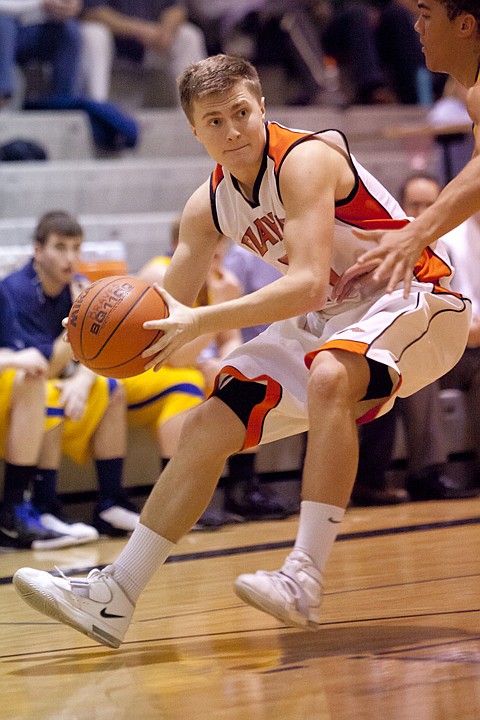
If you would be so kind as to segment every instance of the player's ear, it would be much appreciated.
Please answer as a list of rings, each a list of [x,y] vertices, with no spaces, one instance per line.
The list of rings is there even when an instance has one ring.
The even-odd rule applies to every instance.
[[[195,126],[190,123],[189,122],[189,126],[194,136],[198,142],[200,142],[199,138],[198,138]]]
[[[463,37],[470,37],[478,32],[478,25],[476,20],[474,16],[469,13],[464,13],[460,18],[460,31]]]
[[[260,103],[260,107],[262,116],[265,120],[265,99],[266,98],[262,97]]]

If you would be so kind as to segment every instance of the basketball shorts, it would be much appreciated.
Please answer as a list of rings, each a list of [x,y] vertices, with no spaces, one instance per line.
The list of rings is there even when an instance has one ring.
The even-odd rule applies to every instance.
[[[166,366],[156,373],[152,369],[140,375],[122,380],[125,387],[128,411],[127,417],[129,426],[136,427],[148,427],[154,435],[158,428],[173,417],[196,406],[205,400],[205,392],[203,375],[194,368],[175,368]]]
[[[15,376],[15,370],[6,370],[0,373],[0,458],[5,458],[6,443],[6,439],[9,426],[9,422],[12,390]]]
[[[275,323],[258,336],[235,350],[226,358],[224,366],[217,377],[214,393],[228,404],[247,426],[245,449],[308,430],[307,387],[309,368],[317,354],[325,350],[342,350],[364,356],[372,367],[376,362],[384,365],[391,379],[389,396],[379,398],[379,403],[372,410],[372,395],[357,404],[357,423],[369,422],[391,409],[397,396],[409,396],[443,375],[455,365],[462,355],[466,344],[471,314],[471,302],[450,292],[434,294],[425,290],[425,285],[415,283],[408,298],[403,298],[403,291],[399,290],[387,295],[379,295],[375,301],[353,305],[340,313],[317,312]],[[239,381],[260,383],[266,388],[259,399],[258,393],[246,393],[252,398],[246,414],[245,400],[236,400],[234,391],[226,390],[232,377]]]
[[[46,430],[50,430],[64,422],[62,446],[62,452],[78,464],[84,464],[90,457],[90,442],[93,435],[101,421],[106,410],[111,396],[118,384],[117,380],[97,376],[96,380],[92,386],[84,414],[80,420],[74,421],[66,417],[63,409],[60,405],[60,391],[53,380],[48,382],[47,387]]]

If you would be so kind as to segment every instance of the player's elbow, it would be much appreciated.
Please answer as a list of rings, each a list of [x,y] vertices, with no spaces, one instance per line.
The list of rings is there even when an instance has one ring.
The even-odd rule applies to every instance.
[[[304,291],[303,295],[305,303],[305,312],[322,309],[326,303],[328,298],[328,289],[327,284],[312,274],[307,280],[304,286]]]

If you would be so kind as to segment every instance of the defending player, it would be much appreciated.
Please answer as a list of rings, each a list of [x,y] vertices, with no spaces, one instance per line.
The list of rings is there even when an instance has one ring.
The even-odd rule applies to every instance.
[[[189,199],[182,217],[179,245],[164,278],[170,318],[145,324],[163,330],[165,335],[150,349],[148,366],[160,368],[174,350],[204,333],[262,323],[273,323],[266,331],[231,354],[218,377],[214,395],[187,415],[177,452],[157,482],[143,510],[140,523],[117,560],[102,571],[94,570],[86,580],[59,578],[27,567],[16,572],[13,584],[22,597],[37,610],[65,622],[107,646],[118,647],[127,631],[137,600],[149,580],[207,506],[227,457],[240,449],[309,430],[303,480],[299,529],[295,545],[280,571],[241,575],[235,589],[242,599],[292,625],[316,628],[320,622],[323,572],[350,497],[358,461],[357,422],[366,422],[391,408],[396,396],[411,394],[444,373],[457,362],[465,347],[470,317],[470,303],[447,288],[451,269],[441,245],[424,250],[409,297],[403,298],[403,288],[387,296],[380,290],[367,299],[358,294],[340,303],[331,298],[332,285],[366,246],[353,235],[353,227],[401,225],[407,221],[397,202],[349,153],[347,141],[340,131],[309,132],[288,129],[266,120],[259,77],[249,62],[220,54],[189,67],[180,78],[180,99],[193,132],[217,164],[211,176]],[[218,243],[224,234],[282,271],[280,279],[248,295],[216,305],[192,308]]]
[[[375,267],[373,278],[376,283],[387,283],[387,291],[392,291],[402,280],[407,293],[413,276],[411,271],[424,248],[480,210],[480,102],[480,3],[476,0],[419,0],[418,5],[420,13],[415,28],[420,35],[427,66],[431,71],[447,73],[467,89],[466,105],[474,126],[475,146],[473,157],[456,177],[447,184],[434,204],[417,219],[401,230],[389,231],[377,230],[362,234],[363,239],[377,242],[378,246],[361,255],[358,264],[353,265],[338,285],[337,292],[340,298],[348,294],[352,286],[358,285],[359,276]]]

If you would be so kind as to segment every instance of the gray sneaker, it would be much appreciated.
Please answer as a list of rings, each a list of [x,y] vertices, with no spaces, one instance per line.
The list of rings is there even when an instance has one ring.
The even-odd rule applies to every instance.
[[[46,572],[28,568],[20,568],[13,577],[13,585],[23,600],[37,611],[66,624],[102,644],[114,648],[119,647],[129,626],[134,610],[134,606],[108,569],[101,571],[94,568],[85,579],[56,577]]]
[[[322,579],[320,571],[315,567],[309,555],[299,550],[294,550],[287,558],[281,570],[270,572],[258,571],[254,574],[244,574],[239,576],[235,582],[234,588],[237,595],[240,599],[258,609],[272,615],[286,624],[302,628],[318,629],[320,622],[320,608],[322,597]]]

